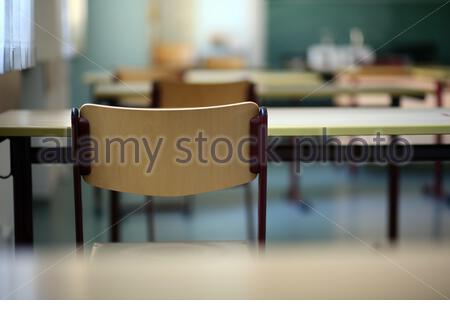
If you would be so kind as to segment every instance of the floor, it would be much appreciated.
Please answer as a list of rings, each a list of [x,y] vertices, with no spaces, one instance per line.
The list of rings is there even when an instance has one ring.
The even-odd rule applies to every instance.
[[[289,242],[311,243],[344,242],[362,242],[377,246],[387,245],[386,234],[386,193],[387,179],[385,166],[364,166],[353,170],[347,165],[317,164],[304,166],[300,177],[303,201],[299,203],[288,202],[286,197],[289,163],[279,165],[270,164],[268,172],[267,240],[269,244]],[[154,203],[156,208],[155,225],[157,241],[247,239],[247,229],[243,187],[195,196],[193,212],[187,215],[175,205],[168,211],[166,207],[171,203],[182,203],[182,199],[155,198]],[[414,241],[443,242],[450,239],[450,205],[422,193],[423,186],[432,181],[432,164],[415,164],[402,168],[400,210],[400,242]],[[68,169],[50,202],[36,201],[34,205],[35,213],[35,237],[38,246],[73,243],[74,239],[72,185],[71,173]],[[120,224],[120,233],[122,241],[147,241],[147,222],[145,212],[145,197],[122,194],[122,220]],[[108,215],[108,192],[102,191],[102,210],[95,212],[92,187],[83,184],[85,240],[91,243],[109,240]],[[256,196],[257,186],[254,182],[252,186],[255,201],[254,216],[256,220]],[[450,189],[450,174],[446,174],[445,181]]]

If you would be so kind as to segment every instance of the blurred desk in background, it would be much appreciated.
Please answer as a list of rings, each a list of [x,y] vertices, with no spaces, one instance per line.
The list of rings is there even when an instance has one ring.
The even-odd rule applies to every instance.
[[[229,82],[247,80],[263,84],[285,84],[289,85],[296,84],[316,84],[323,82],[323,78],[319,73],[307,71],[297,71],[281,69],[277,70],[251,69],[225,70],[197,69],[191,69],[184,72],[184,80],[188,82],[198,82],[202,83],[221,82]],[[354,68],[337,72],[334,76],[345,75],[376,76],[404,77],[406,76],[412,78],[417,77],[437,80],[450,81],[450,66],[412,66],[402,67],[402,73],[397,72],[398,67],[394,68],[387,66],[371,66],[369,73],[365,71],[368,67],[358,68]],[[94,85],[102,83],[114,82],[115,76],[113,72],[105,71],[90,71],[83,74],[82,79],[83,83],[87,85]]]
[[[386,73],[386,67],[379,67],[373,66],[369,74],[365,73],[359,75],[358,68],[344,71],[336,74],[332,81],[324,81],[319,73],[301,71],[247,69],[229,70],[192,69],[185,72],[181,78],[190,83],[207,83],[230,82],[247,80],[255,83],[258,97],[264,103],[281,100],[289,100],[294,101],[298,104],[306,99],[328,99],[343,96],[355,97],[359,95],[387,95],[391,100],[390,105],[397,107],[400,103],[400,97],[415,97],[423,99],[428,94],[438,94],[439,88],[435,85],[436,77],[435,69],[423,68],[401,68],[407,70],[400,74],[396,73],[392,74]],[[105,102],[130,106],[146,107],[150,105],[152,92],[151,81],[118,81],[111,73],[103,72],[88,72],[83,77],[84,83],[90,86],[93,101]],[[442,68],[437,70],[442,73],[447,69]]]
[[[192,69],[184,72],[183,79],[188,82],[195,83],[233,82],[246,80],[260,83],[285,84],[316,84],[322,81],[321,75],[317,73],[312,72],[281,70],[240,69],[234,70],[222,70],[200,69]],[[82,79],[83,83],[87,85],[96,85],[102,83],[110,83],[116,80],[114,73],[106,71],[91,71],[83,74]]]
[[[386,94],[396,99],[402,96],[423,97],[427,94],[433,94],[434,90],[427,88],[421,88],[393,85],[359,85],[359,86],[327,84],[326,83],[315,85],[274,85],[268,84],[256,85],[256,92],[259,99],[293,99],[322,98],[324,97],[331,98],[338,95],[347,94],[351,95],[360,94]],[[151,83],[144,82],[140,83],[104,83],[98,84],[93,87],[93,101],[108,101],[116,104],[120,99],[143,98],[144,105],[135,105],[139,107],[142,106],[146,107],[150,106],[151,100],[152,87]]]

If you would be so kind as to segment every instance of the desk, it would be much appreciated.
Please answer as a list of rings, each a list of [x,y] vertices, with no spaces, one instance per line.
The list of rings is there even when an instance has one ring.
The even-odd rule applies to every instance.
[[[70,133],[71,123],[70,114],[70,110],[11,110],[0,113],[0,136],[19,137],[67,137]]]
[[[434,93],[435,91],[428,88],[417,88],[401,86],[383,86],[363,85],[357,86],[328,84],[306,85],[289,85],[257,84],[256,88],[257,94],[260,99],[293,99],[316,98],[332,97],[342,94],[387,94],[395,98],[403,96],[417,96],[421,97],[425,95]],[[93,99],[96,101],[116,101],[121,99],[138,98],[142,98],[148,101],[147,105],[150,105],[152,88],[151,83],[101,83],[94,86],[93,91]]]
[[[430,66],[428,67],[413,67],[412,69],[412,73],[414,76],[421,77],[431,78],[435,80],[443,81],[447,82],[450,81],[450,67],[448,66]]]
[[[445,134],[449,133],[450,117],[450,113],[443,110],[426,108],[418,109],[384,108],[379,107],[365,108],[334,108],[330,107],[316,108],[308,108],[304,107],[294,108],[281,108],[268,108],[268,128],[269,136],[320,136],[323,132],[323,128],[326,128],[329,135],[351,136],[372,135],[379,133],[387,135],[422,135]]]
[[[316,84],[321,82],[321,78],[320,74],[312,72],[283,70],[261,70],[255,69],[223,70],[201,69],[190,69],[184,75],[184,79],[189,82],[218,82],[231,81],[250,80],[258,83],[287,84],[291,83],[302,84]],[[406,75],[413,77],[424,77],[436,80],[450,81],[450,66],[413,66],[411,67],[405,67],[405,73],[396,73],[390,74],[389,70],[380,72],[372,73],[376,76],[383,75],[399,76]],[[101,83],[110,83],[114,81],[114,74],[110,72],[100,71],[90,71],[83,74],[82,79],[83,83],[87,85],[95,85]],[[339,74],[354,74],[359,72],[358,68],[354,70],[341,70]],[[376,70],[379,67],[371,67]]]
[[[48,110],[44,111],[18,110],[12,110],[0,114],[0,142],[9,138],[10,144],[11,175],[13,179],[14,205],[14,219],[15,241],[17,246],[33,244],[32,190],[32,177],[33,149],[31,146],[31,137],[67,137],[70,133],[70,114],[69,110]]]
[[[322,128],[327,128],[328,133],[332,135],[347,135],[351,136],[368,135],[380,132],[390,135],[403,135],[450,134],[450,112],[443,110],[426,108],[408,109],[378,107],[366,108],[301,107],[296,108],[288,107],[269,108],[268,136],[316,136],[322,134]],[[61,137],[67,137],[70,133],[70,110],[10,110],[0,113],[0,136],[5,137],[44,137],[48,136]]]
[[[187,71],[183,75],[183,79],[188,82],[208,83],[225,82],[230,82],[248,80],[259,83],[286,84],[317,84],[323,81],[320,74],[312,72],[281,70],[244,69],[215,70],[211,69],[192,69]],[[115,81],[115,76],[113,73],[102,71],[90,71],[83,74],[82,79],[83,83],[90,86],[102,83],[111,83]]]
[[[310,136],[320,136],[326,127],[328,135],[347,135],[351,136],[370,135],[379,132],[390,135],[450,134],[450,113],[437,109],[414,109],[408,110],[393,108],[327,108],[268,108],[268,133],[270,137],[289,136],[293,137]],[[46,162],[36,156],[40,148],[32,148],[30,143],[31,137],[55,136],[62,137],[70,135],[70,111],[44,111],[12,110],[0,114],[0,140],[11,139],[11,174],[14,180],[15,242],[19,245],[29,245],[33,243],[32,203],[31,180],[31,165]],[[411,161],[421,161],[450,160],[450,145],[414,145]],[[397,236],[397,193],[390,193],[388,202],[392,205],[389,214],[390,219],[389,234],[391,239],[395,240]],[[283,146],[275,149],[282,161],[302,160],[301,152],[294,156],[293,145]],[[71,163],[70,148],[54,150],[60,154],[50,163]],[[331,157],[323,160],[333,160]]]
[[[394,101],[391,105],[398,105],[399,97],[404,96],[422,97],[427,94],[432,94],[436,92],[434,88],[405,84],[405,81],[397,81],[405,78],[390,77],[389,81],[384,81],[375,85],[358,85],[353,83],[342,85],[323,82],[319,74],[310,72],[299,72],[283,70],[253,70],[249,69],[237,70],[217,70],[193,69],[186,72],[183,77],[188,83],[212,83],[249,80],[256,84],[256,88],[259,98],[263,100],[270,99],[283,99],[330,98],[338,95],[373,94],[388,94]],[[151,95],[151,83],[147,82],[114,82],[111,74],[103,72],[88,72],[83,77],[84,83],[91,87],[93,101],[108,101],[114,104],[119,100],[130,100],[132,105],[149,106]],[[415,75],[411,74],[411,80]]]
[[[343,246],[303,245],[274,248],[268,247],[264,255],[248,252],[224,251],[217,247],[207,248],[200,243],[181,253],[176,253],[172,250],[146,251],[146,245],[135,244],[124,257],[121,244],[111,255],[87,262],[67,255],[69,251],[17,255],[14,261],[1,255],[2,267],[0,271],[0,297],[10,299],[445,299],[450,296],[450,256],[448,246],[443,244],[424,245],[418,244],[413,247],[381,248],[374,250],[358,244]]]

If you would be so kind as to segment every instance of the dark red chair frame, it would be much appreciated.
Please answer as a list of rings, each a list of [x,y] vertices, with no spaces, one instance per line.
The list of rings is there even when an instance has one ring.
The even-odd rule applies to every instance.
[[[251,119],[250,124],[250,135],[252,139],[252,143],[250,149],[250,154],[252,161],[250,165],[250,171],[258,175],[258,245],[264,248],[266,240],[266,216],[267,194],[267,157],[266,153],[267,139],[267,109],[260,106],[258,115]],[[73,108],[71,112],[72,138],[73,175],[74,183],[75,217],[75,224],[76,244],[78,248],[83,248],[84,244],[83,223],[83,210],[81,184],[81,177],[90,174],[90,165],[84,161],[89,158],[82,154],[80,147],[81,139],[89,138],[89,122],[84,118],[80,116],[78,108]]]

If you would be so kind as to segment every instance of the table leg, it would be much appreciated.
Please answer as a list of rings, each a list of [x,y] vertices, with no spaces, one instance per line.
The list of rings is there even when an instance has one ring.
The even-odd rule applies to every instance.
[[[425,186],[425,193],[429,194],[439,199],[445,198],[445,194],[443,184],[443,165],[441,161],[436,161],[434,164],[434,179],[433,184],[429,186]],[[442,142],[442,136],[437,134],[436,139],[436,144],[441,144]]]
[[[443,186],[443,170],[441,161],[436,161],[434,165],[434,181],[433,185],[424,187],[425,193],[431,194],[433,196],[437,198],[444,198],[445,194]],[[445,83],[441,81],[437,81],[436,86],[435,93],[436,101],[436,105],[439,109],[443,107],[443,95],[445,87]],[[437,134],[436,139],[436,144],[442,144],[442,136]]]
[[[444,195],[443,184],[442,180],[443,172],[442,167],[442,163],[441,161],[437,161],[436,163],[435,161],[435,183],[434,188],[435,196],[438,197],[443,197]],[[437,81],[436,86],[436,99],[437,107],[441,109],[444,105],[444,100],[443,102],[444,95],[445,83],[442,81]],[[442,142],[442,137],[443,136],[440,135],[436,136],[436,144],[441,144]]]
[[[396,95],[392,95],[391,98],[390,107],[400,107],[401,97]]]
[[[20,247],[25,246],[32,247],[33,243],[33,225],[32,202],[32,179],[31,156],[31,137],[10,137],[11,161],[11,171],[13,178],[14,210],[14,221],[15,243],[16,247]]]
[[[389,164],[388,189],[388,238],[390,243],[395,243],[398,239],[398,210],[399,188],[399,177],[400,173],[399,168],[396,164]]]
[[[288,192],[288,199],[293,202],[297,202],[300,201],[300,188],[299,175],[297,174],[300,163],[297,163],[298,160],[295,159],[296,151],[296,138],[294,137],[291,142],[293,146],[293,150],[292,148],[294,154],[293,159],[289,168],[290,184]]]
[[[388,239],[391,244],[397,243],[398,238],[398,227],[399,223],[398,214],[399,184],[400,173],[399,168],[396,164],[392,163],[391,162],[388,166],[388,226],[387,225],[388,233]],[[401,96],[391,96],[391,108],[399,108]],[[391,136],[391,141],[395,140],[395,136]]]

